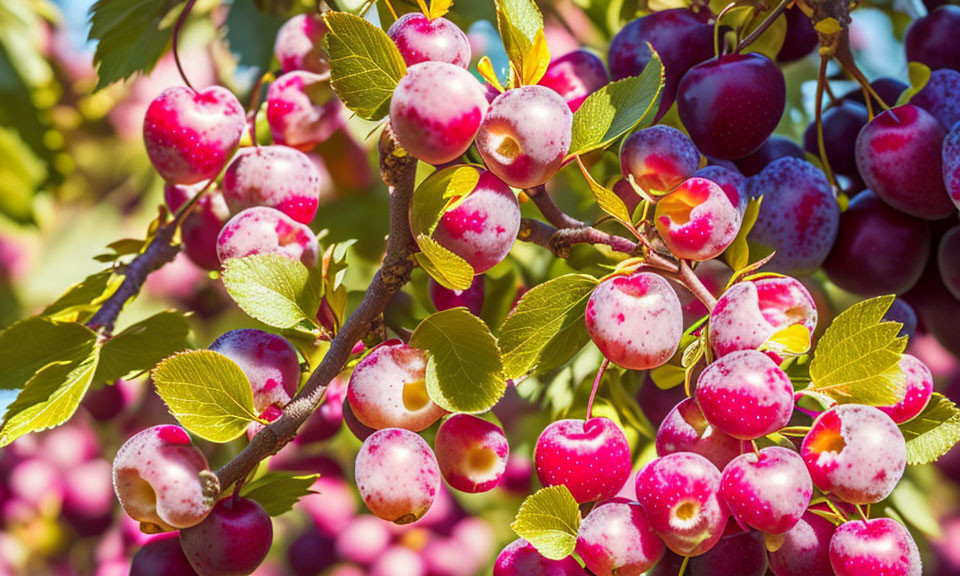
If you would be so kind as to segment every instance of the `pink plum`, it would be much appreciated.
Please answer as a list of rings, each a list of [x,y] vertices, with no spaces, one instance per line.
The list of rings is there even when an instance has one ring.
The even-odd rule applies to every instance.
[[[190,564],[183,552],[180,542],[178,533],[167,533],[152,539],[137,551],[133,557],[129,572],[129,576],[193,576],[197,573]]]
[[[635,502],[614,500],[596,506],[582,521],[577,535],[576,551],[590,570],[598,576],[639,576],[657,563],[664,553],[664,544],[650,526],[641,506]]]
[[[768,534],[783,534],[794,527],[806,511],[812,497],[813,485],[802,458],[795,452],[786,448],[773,446],[761,450],[757,453],[746,453],[733,460],[723,471],[721,481],[721,494],[733,516],[747,526]]]
[[[392,534],[390,530],[390,524],[372,515],[359,515],[351,521],[347,527],[336,535],[335,546],[337,556],[343,560],[362,565],[369,565],[379,557],[389,546],[392,540]]]
[[[400,428],[387,428],[374,433],[365,440],[357,456],[355,470],[357,487],[367,507],[377,516],[400,525],[411,523],[419,519],[429,510],[440,487],[441,475],[435,456],[426,442],[415,433]]]
[[[306,154],[285,146],[262,146],[242,149],[228,167],[223,179],[223,196],[230,209],[234,214],[248,208],[264,206],[278,210],[295,221],[304,224],[310,224],[316,213],[320,194],[321,176],[315,165]]]
[[[469,66],[471,58],[471,46],[465,33],[450,20],[442,17],[431,19],[417,12],[411,12],[400,17],[388,29],[387,34],[396,45],[407,66],[429,61],[448,63],[465,69]]]
[[[658,125],[632,133],[623,143],[620,150],[621,169],[625,179],[632,175],[636,185],[648,192],[661,194],[672,190],[694,175],[700,165],[700,153],[690,139],[679,130],[665,125]]]
[[[485,492],[499,485],[503,477],[509,452],[509,447],[502,429],[494,424],[480,418],[466,414],[456,414],[445,420],[439,428],[434,445],[439,466],[445,480],[454,488],[462,492],[471,493]]]
[[[656,438],[656,449],[659,457],[678,452],[693,452],[705,457],[721,470],[732,460],[740,455],[740,441],[722,432],[708,422],[693,398],[685,398],[670,411],[659,427]]]
[[[559,420],[548,425],[538,438],[535,451],[535,465],[538,477],[544,486],[565,485],[577,501],[581,503],[608,499],[616,495],[629,476],[631,470],[630,447],[623,432],[616,423],[606,417],[594,417],[587,421],[572,419]]]
[[[715,183],[721,188],[731,203],[742,216],[745,211],[750,198],[747,192],[747,180],[735,166],[709,165],[694,172],[693,177],[706,179]]]
[[[428,576],[426,563],[416,551],[398,545],[390,548],[370,567],[369,576]]]
[[[903,354],[899,364],[905,378],[905,388],[903,398],[892,406],[877,406],[880,410],[889,415],[896,424],[902,424],[916,417],[922,412],[929,402],[933,391],[933,377],[926,365],[914,356],[907,354]]]
[[[576,112],[589,95],[605,86],[609,80],[607,72],[602,60],[597,56],[586,50],[580,49],[568,53],[553,60],[538,84],[552,89],[562,96],[572,111]]]
[[[276,254],[301,263],[311,269],[319,260],[319,245],[316,237],[309,227],[294,220],[279,210],[260,206],[246,209],[232,217],[223,228],[217,240],[217,249],[221,264],[232,258],[239,258],[260,254]]]
[[[922,571],[921,559],[917,546],[909,532],[901,524],[890,518],[876,518],[865,521],[856,520],[848,522],[838,527],[830,542],[830,561],[836,576],[859,576],[867,574],[882,576],[920,576]]]
[[[429,285],[429,292],[431,300],[438,311],[448,310],[459,307],[466,307],[474,316],[480,316],[485,298],[484,283],[484,276],[479,274],[474,277],[473,283],[465,290],[449,290],[431,278]]]
[[[340,113],[342,106],[340,101],[332,91],[328,83],[321,76],[308,72],[296,71],[284,74],[271,84],[267,93],[267,108],[266,115],[275,143],[288,146],[307,152],[330,137],[343,123]]]
[[[496,560],[493,570],[493,576],[586,576],[586,571],[571,557],[567,557],[561,560],[553,560],[543,557],[527,540],[519,539],[514,541],[502,550]]]
[[[299,14],[286,21],[281,27],[277,34],[274,46],[274,52],[284,72],[302,70],[315,73],[323,73],[329,70],[327,59],[321,47],[324,36],[326,32],[326,27],[321,17],[315,14]]]
[[[185,555],[195,569],[204,576],[239,576],[252,574],[266,558],[273,541],[273,527],[269,516],[260,504],[255,501],[237,496],[230,496],[219,501],[204,521],[180,532],[180,541]]]
[[[805,512],[795,526],[782,535],[782,542],[779,548],[769,553],[770,569],[777,576],[834,576],[830,562],[829,545],[836,528],[834,524],[812,512]]]
[[[945,138],[942,149],[942,174],[945,186],[950,198],[956,207],[960,208],[960,122],[957,123]]]
[[[300,379],[300,366],[297,352],[285,338],[256,329],[240,329],[224,333],[211,344],[209,349],[224,355],[234,361],[243,371],[251,383],[254,396],[254,405],[259,414],[272,405],[285,406],[295,394],[298,388]]]
[[[685,181],[677,188],[656,203],[655,224],[662,239],[672,253],[679,258],[697,261],[709,260],[721,254],[736,238],[740,223],[740,214],[719,185],[707,179],[695,177]]]

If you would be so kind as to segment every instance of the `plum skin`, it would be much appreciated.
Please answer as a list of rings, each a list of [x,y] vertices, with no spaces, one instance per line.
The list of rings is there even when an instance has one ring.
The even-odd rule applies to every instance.
[[[543,557],[528,541],[521,539],[517,539],[505,547],[497,557],[493,570],[493,576],[529,576],[533,575],[556,576],[587,576],[586,572],[573,558],[569,556],[561,560],[553,560]]]
[[[267,120],[275,143],[292,147],[305,152],[309,152],[343,126],[343,121],[340,114],[342,104],[329,87],[323,81],[321,76],[309,72],[296,71],[285,74],[270,84],[267,94]]]
[[[619,276],[605,280],[596,287],[588,300],[585,315],[587,329],[592,340],[610,361],[622,367],[633,370],[644,370],[661,365],[670,359],[676,351],[683,331],[682,311],[678,297],[667,281],[660,276],[652,273],[641,272],[628,276]]]
[[[485,298],[484,275],[477,274],[470,287],[465,290],[451,290],[431,279],[429,285],[429,294],[432,302],[438,311],[442,311],[464,306],[472,314],[479,317],[483,308]]]
[[[260,254],[276,254],[301,263],[308,268],[315,266],[319,258],[319,245],[316,237],[309,227],[294,220],[279,210],[263,206],[258,206],[241,211],[230,219],[220,232],[217,241],[217,251],[222,265],[230,259]]]
[[[786,426],[792,415],[794,404],[794,390],[790,379],[768,355],[753,350],[742,350],[725,355],[708,366],[700,375],[697,381],[695,395],[696,401],[708,422],[724,433],[741,440],[753,440],[776,431]]]
[[[830,521],[810,511],[804,513],[796,525],[782,535],[782,544],[777,550],[769,552],[770,568],[776,576],[835,576],[830,563],[829,543],[836,529]]]
[[[700,164],[700,154],[690,139],[677,129],[663,125],[658,125],[635,132],[625,139],[620,150],[620,165],[625,178],[632,175],[637,186],[649,192],[669,192],[694,175]]]
[[[221,230],[230,217],[230,211],[220,190],[213,185],[197,202],[196,206],[184,219],[180,229],[183,251],[194,264],[205,270],[219,270],[220,264],[217,254],[217,239]],[[167,184],[164,189],[165,203],[173,214],[185,203],[204,188],[207,184],[201,183],[193,186],[182,186]]]
[[[564,485],[569,489],[574,498],[581,503],[608,499],[616,495],[627,480],[631,471],[630,448],[624,433],[615,422],[605,417],[594,417],[586,421],[573,419],[558,420],[547,426],[537,440],[534,457],[537,475],[544,486]]]
[[[815,486],[824,492],[832,494],[851,504],[872,504],[884,499],[891,493],[903,475],[906,464],[906,448],[903,435],[889,416],[875,407],[847,404],[828,409],[815,420],[801,447],[801,453]]]
[[[740,441],[722,432],[707,421],[693,398],[685,398],[671,410],[660,425],[656,437],[656,445],[657,455],[662,457],[676,452],[693,452],[705,457],[719,469],[723,470],[729,462],[740,455]]]
[[[443,477],[454,488],[465,493],[477,493],[489,491],[500,484],[503,478],[509,453],[509,447],[502,429],[494,424],[480,418],[466,414],[456,414],[445,420],[438,430],[434,445],[438,463]]]
[[[231,211],[235,214],[248,208],[264,206],[278,210],[295,221],[304,224],[309,224],[315,216],[319,202],[321,175],[312,161],[303,153],[290,147],[277,145],[246,148],[240,152],[227,168],[223,180],[223,192],[224,198]]]
[[[329,70],[329,64],[321,47],[326,31],[326,27],[323,21],[319,16],[312,14],[299,14],[289,19],[282,25],[277,34],[274,46],[274,52],[284,72],[288,72],[302,70],[314,73],[321,74]]]
[[[539,84],[550,88],[560,94],[567,103],[572,112],[576,112],[587,97],[607,84],[609,79],[606,69],[601,59],[587,50],[580,49],[573,51],[551,61]]]
[[[235,496],[230,496],[219,501],[204,521],[180,532],[180,541],[185,555],[196,571],[204,576],[228,576],[252,574],[267,556],[273,541],[273,527],[269,516],[260,504],[252,500]]]
[[[942,174],[945,186],[951,200],[958,209],[960,209],[960,121],[957,123],[945,138],[942,149]]]
[[[411,12],[400,17],[388,29],[387,34],[396,45],[406,65],[410,66],[429,61],[444,62],[464,69],[468,68],[471,58],[471,46],[465,33],[450,20],[440,17],[431,20],[419,13]]]
[[[300,363],[296,350],[285,338],[255,329],[239,329],[224,333],[211,344],[209,349],[227,357],[238,365],[250,381],[254,398],[254,406],[259,414],[272,405],[285,406],[295,394],[298,388],[300,379]]]
[[[364,425],[375,429],[401,428],[416,432],[424,430],[442,417],[446,412],[431,401],[427,394],[425,381],[426,357],[423,351],[395,341],[390,341],[376,348],[358,363],[350,377],[346,398],[353,415]]]
[[[917,546],[909,532],[901,524],[890,518],[876,518],[864,521],[857,520],[844,523],[837,528],[830,542],[830,561],[836,576],[858,576],[864,574],[881,574],[895,576],[920,576],[922,568],[920,556]]]
[[[735,239],[739,230],[740,214],[719,185],[707,179],[694,177],[685,181],[677,188],[657,202],[655,214],[656,228],[670,251],[679,258],[697,261],[709,260],[721,254]]]
[[[364,502],[373,514],[399,525],[408,524],[421,518],[430,508],[440,488],[441,475],[435,455],[425,441],[415,433],[400,428],[387,428],[373,433],[364,442],[356,458],[355,477],[357,486]]]
[[[205,483],[200,476],[201,472],[209,472],[209,466],[203,453],[193,446],[189,436],[183,428],[171,425],[162,425],[142,430],[127,440],[117,453],[113,465],[113,478],[116,495],[126,513],[135,520],[156,525],[166,530],[181,529],[196,525],[204,519],[213,507],[213,503],[205,493]]]
[[[665,548],[663,543],[650,526],[639,503],[619,499],[615,499],[596,506],[582,521],[578,531],[576,547],[577,553],[591,571],[599,576],[638,576],[656,564],[663,555]]]
[[[806,511],[813,493],[813,484],[802,458],[794,451],[776,446],[760,449],[759,454],[748,452],[733,460],[723,471],[721,481],[721,493],[731,513],[743,523],[766,534],[783,534],[795,526]]]
[[[878,406],[878,409],[887,414],[897,424],[902,424],[916,417],[925,409],[931,398],[933,390],[933,377],[928,367],[915,357],[909,354],[903,354],[899,365],[905,377],[905,388],[903,397],[895,404],[891,406]]]
[[[133,557],[130,567],[130,576],[193,576],[197,574],[184,554],[180,542],[178,533],[168,533],[154,537],[141,548]]]
[[[155,168],[167,182],[185,185],[195,184],[216,177],[236,150],[246,125],[246,116],[243,108],[235,96],[223,87],[215,86],[197,92],[183,85],[167,89],[148,106],[144,119],[143,135],[148,155]]]

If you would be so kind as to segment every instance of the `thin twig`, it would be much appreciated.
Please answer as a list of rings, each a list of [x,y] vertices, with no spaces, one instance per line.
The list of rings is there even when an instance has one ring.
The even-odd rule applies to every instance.
[[[776,20],[784,11],[791,0],[782,0],[770,15],[768,15],[763,22],[746,37],[739,42],[734,51],[735,53],[739,53],[743,49],[758,39]]]
[[[173,29],[172,36],[172,50],[176,66],[180,75],[184,82],[191,90],[196,91],[190,82],[182,66],[179,54],[179,44],[180,34],[189,14],[197,0],[188,0],[178,17]]]

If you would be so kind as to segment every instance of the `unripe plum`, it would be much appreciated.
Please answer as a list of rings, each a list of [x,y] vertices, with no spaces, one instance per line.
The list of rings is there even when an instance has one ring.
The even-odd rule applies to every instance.
[[[576,112],[584,101],[589,95],[605,86],[609,81],[608,75],[602,60],[594,54],[586,50],[580,49],[568,53],[551,61],[539,84],[552,89],[562,96],[570,108],[572,112]]]
[[[960,70],[960,44],[955,35],[960,26],[960,6],[944,5],[934,10],[925,16],[915,20],[907,31],[904,40],[904,44],[908,62],[919,62],[934,70],[945,68]]]
[[[427,393],[425,380],[426,358],[422,351],[404,344],[388,342],[376,348],[356,366],[351,376],[347,391],[347,400],[353,413],[361,423],[374,429],[401,428],[417,432],[430,426],[445,414],[444,410],[432,402]]]
[[[389,27],[387,34],[396,45],[406,65],[411,66],[424,62],[431,61],[447,63],[464,69],[468,68],[471,58],[471,48],[468,38],[461,29],[448,19],[441,17],[429,19],[421,13],[411,12],[400,17]]]
[[[746,156],[736,160],[735,165],[747,178],[759,174],[762,170],[775,161],[785,157],[791,157],[801,159],[806,157],[803,149],[790,138],[774,134],[769,137],[757,150]]]
[[[801,324],[813,333],[817,323],[817,308],[813,298],[801,282],[789,277],[766,277],[755,280],[736,283],[721,296],[710,316],[710,345],[719,357],[738,350],[758,349],[771,335],[794,324]]]
[[[707,179],[695,177],[687,180],[672,192],[659,200],[656,205],[655,218],[656,227],[662,239],[672,253],[679,258],[700,261],[712,259],[722,253],[736,238],[740,223],[740,214],[719,185]]]
[[[960,90],[960,72],[949,69],[940,69],[932,72],[928,81],[921,90],[910,99],[910,103],[922,108],[935,117],[948,132],[960,121],[960,104],[956,97]]]
[[[942,149],[942,173],[945,186],[950,198],[955,205],[960,209],[960,122],[958,122],[945,138]]]
[[[438,311],[442,311],[465,306],[472,315],[479,316],[482,310],[485,297],[484,278],[483,274],[477,274],[470,287],[465,290],[453,290],[446,288],[431,278],[429,285],[429,292],[431,300]]]
[[[824,147],[830,167],[835,173],[847,176],[858,176],[855,149],[856,139],[860,131],[868,123],[868,115],[866,106],[858,102],[850,101],[841,101],[823,113],[822,120]],[[816,123],[812,122],[805,130],[803,139],[804,149],[819,159],[819,147]]]
[[[144,116],[143,135],[147,152],[153,165],[163,178],[170,183],[186,185],[198,183],[216,177],[236,150],[246,125],[246,117],[243,108],[235,96],[225,88],[216,86],[199,91],[183,86],[178,86],[167,89],[149,105]]]
[[[677,129],[662,124],[634,132],[625,140],[620,150],[621,169],[625,179],[632,174],[635,184],[648,192],[661,193],[671,191],[693,175],[699,167],[700,153],[689,138]]]
[[[667,281],[660,276],[652,273],[641,272],[628,276],[619,276],[605,280],[593,290],[586,307],[586,326],[592,340],[609,360],[622,367],[632,370],[646,370],[663,364],[675,354],[683,331],[682,311],[678,297]]]
[[[285,406],[297,391],[300,379],[300,365],[296,350],[285,338],[255,329],[239,329],[224,333],[211,344],[209,349],[224,355],[236,363],[243,371],[250,382],[253,392],[255,407],[259,414],[272,405]]]
[[[705,457],[719,469],[723,470],[730,461],[740,455],[740,441],[720,431],[708,422],[693,398],[685,398],[670,411],[659,427],[656,437],[656,450],[659,457],[678,452],[692,452]]]
[[[499,485],[503,478],[509,453],[509,446],[502,429],[494,424],[480,418],[466,414],[456,414],[445,420],[438,430],[434,445],[438,463],[444,479],[454,488],[462,492],[471,493],[485,492]]]
[[[263,206],[274,208],[299,223],[309,224],[315,216],[319,200],[321,177],[317,168],[306,154],[286,146],[263,146],[247,148],[241,151],[228,167],[223,180],[223,196],[232,212],[236,213],[248,208]]]
[[[217,240],[218,255],[222,264],[231,258],[239,258],[259,254],[277,254],[292,260],[299,261],[311,269],[319,260],[319,245],[316,237],[309,227],[294,220],[282,212],[269,207],[259,206],[244,210],[231,218],[224,227]]]
[[[906,463],[906,449],[903,435],[890,417],[875,407],[847,404],[829,409],[816,419],[802,444],[801,452],[815,486],[824,492],[830,493],[852,504],[869,504],[878,502],[888,496],[902,477]]]
[[[153,538],[137,551],[130,565],[130,576],[193,576],[197,573],[190,564],[183,552],[180,542],[178,533],[167,533]]]
[[[624,433],[616,423],[606,417],[594,417],[589,420],[566,419],[553,422],[544,429],[537,441],[534,457],[537,474],[543,486],[565,485],[575,499],[580,503],[603,500],[614,497],[629,477],[631,469],[630,448]]]
[[[847,211],[840,216],[840,224],[836,242],[822,266],[832,282],[845,290],[864,296],[874,296],[886,294],[902,294],[914,286],[922,274],[930,251],[931,240],[928,222],[905,214],[892,208],[881,200],[870,190],[859,193],[851,202]]]
[[[362,498],[372,513],[379,517],[400,525],[411,523],[421,518],[430,508],[440,488],[441,476],[436,458],[425,441],[415,433],[400,428],[387,428],[373,433],[364,442],[357,456],[355,469],[356,483]]]
[[[688,556],[697,556],[706,552],[715,546],[722,536],[730,513],[719,495],[721,472],[708,460],[699,454],[680,452],[661,457],[646,465],[637,476],[636,485],[637,497],[651,526],[660,536],[670,550],[677,554]]]
[[[805,512],[796,525],[782,535],[782,542],[777,550],[769,552],[770,569],[777,576],[834,576],[830,562],[829,548],[831,539],[836,529],[834,524],[812,512]]]
[[[180,532],[180,542],[186,557],[201,576],[238,576],[252,574],[266,558],[273,541],[273,529],[270,517],[258,502],[237,496],[229,496],[219,501],[204,521]]]
[[[861,576],[867,574],[887,576],[920,576],[922,571],[921,559],[917,546],[909,532],[901,524],[890,518],[876,518],[864,521],[857,520],[848,522],[838,527],[831,540],[829,549],[831,564],[836,576]]]
[[[572,114],[565,100],[551,88],[534,85],[520,87],[503,93],[495,98],[477,134],[477,147],[488,169],[509,185],[516,188],[532,188],[546,182],[558,172],[571,144]]]
[[[718,165],[710,165],[696,171],[693,175],[696,178],[701,178],[712,181],[720,187],[726,195],[730,202],[738,211],[742,215],[745,211],[749,201],[749,196],[747,192],[747,179],[736,168]]]
[[[171,425],[160,425],[141,431],[126,441],[117,453],[113,465],[114,487],[118,498],[126,513],[135,520],[156,525],[168,530],[185,528],[199,524],[209,513],[214,503],[204,494],[205,483],[199,474],[204,471],[209,472],[209,466],[203,453],[192,444],[190,438],[184,429]]]
[[[880,410],[889,415],[896,424],[902,424],[914,418],[921,413],[930,401],[933,390],[933,377],[928,367],[916,357],[909,354],[903,354],[899,364],[905,378],[905,388],[903,398],[892,406],[877,406]]]
[[[267,108],[266,115],[275,143],[288,146],[307,152],[330,137],[343,123],[340,113],[342,103],[334,94],[326,81],[321,76],[308,72],[297,71],[284,74],[271,84],[267,93]]]
[[[782,73],[772,61],[762,55],[751,53],[747,54],[729,54],[708,60],[690,69],[680,81],[677,92],[678,114],[692,140],[704,154],[723,159],[741,158],[758,149],[771,134],[779,122],[785,107],[785,81]]]
[[[410,67],[394,91],[390,106],[390,119],[392,128],[399,143],[413,156],[422,161],[432,164],[443,164],[454,160],[467,151],[477,134],[488,108],[488,104],[482,86],[469,72],[457,66],[443,62],[424,62]]]
[[[813,491],[812,481],[802,458],[792,450],[777,446],[761,449],[758,453],[749,452],[737,457],[723,470],[721,482],[721,493],[732,515],[747,526],[768,534],[782,534],[793,528],[799,521],[809,506]]]
[[[576,546],[576,551],[589,569],[598,576],[639,576],[653,566],[663,555],[665,549],[663,543],[650,526],[639,503],[617,499],[596,506],[583,520],[579,528]]]
[[[569,556],[561,560],[552,560],[542,556],[528,541],[518,538],[502,550],[496,560],[493,570],[493,576],[586,576],[586,572],[573,558]]]
[[[748,240],[777,251],[765,270],[800,276],[811,274],[821,266],[834,244],[839,227],[840,211],[832,188],[824,173],[807,161],[794,158],[782,158],[772,163],[748,181],[749,195],[754,198],[763,197],[756,223],[748,235]]]
[[[794,403],[794,390],[790,379],[770,357],[763,353],[753,350],[741,350],[723,356],[708,366],[700,375],[697,381],[695,396],[705,418],[720,431],[740,440],[752,440],[774,432],[787,425],[792,415]]]
[[[326,27],[321,17],[314,14],[299,14],[289,19],[282,25],[277,34],[274,46],[274,52],[284,72],[302,70],[320,74],[330,69],[326,56],[321,48],[323,39],[326,32]]]
[[[662,117],[675,101],[678,84],[685,73],[692,67],[714,56],[713,27],[702,20],[687,7],[654,12],[627,23],[616,35],[610,44],[608,60],[612,77],[616,80],[639,75],[653,56],[647,44],[651,44],[662,60],[665,77],[660,106],[656,118]]]
[[[476,186],[457,206],[443,215],[434,233],[434,238],[439,244],[467,261],[477,274],[485,272],[504,259],[514,244],[519,229],[521,216],[517,197],[505,183],[488,171],[482,171]]]
[[[932,220],[944,218],[955,211],[941,177],[942,169],[941,151],[946,133],[935,117],[911,103],[880,113],[862,129],[857,139],[856,155],[859,171],[866,185],[883,200],[896,209],[916,217]]]

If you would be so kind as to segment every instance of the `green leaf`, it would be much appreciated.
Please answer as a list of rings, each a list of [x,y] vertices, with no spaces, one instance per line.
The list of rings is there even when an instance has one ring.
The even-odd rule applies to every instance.
[[[747,236],[754,226],[758,217],[761,204],[763,197],[750,199],[745,210],[738,233],[734,240],[724,253],[724,258],[730,267],[735,271],[743,270],[749,263],[749,248],[747,240]]]
[[[240,436],[244,433],[249,422],[257,421],[250,382],[240,367],[228,358],[216,352],[205,350],[198,350],[178,354],[162,362],[154,371],[153,377],[158,395],[164,400],[174,417],[188,430],[198,436],[213,442],[228,442]]]
[[[909,103],[910,100],[925,87],[929,80],[931,75],[931,69],[924,64],[919,62],[908,62],[908,69],[910,86],[900,94],[895,106],[900,106]]]
[[[174,19],[167,16],[174,7],[182,7],[180,0],[98,0],[91,10],[89,39],[97,42],[94,58],[99,78],[96,89],[99,90],[117,81],[128,78],[136,73],[151,71],[164,52],[172,35]]]
[[[664,390],[671,389],[679,385],[684,383],[685,379],[686,371],[683,367],[668,363],[660,366],[650,371],[650,376],[657,388]]]
[[[244,312],[267,325],[284,329],[293,327],[305,321],[313,323],[323,294],[321,274],[309,270],[301,263],[276,254],[263,254],[228,260],[224,267],[222,279],[228,292]]]
[[[742,50],[742,53],[759,53],[775,61],[785,41],[787,32],[787,22],[786,15],[781,14],[758,38]],[[764,22],[771,13],[768,9],[757,13],[751,20],[748,26],[744,27],[740,38],[745,38]],[[727,23],[725,18],[723,24]]]
[[[446,168],[435,172],[426,178],[416,189],[412,200],[410,217],[411,221],[411,229],[415,237],[421,234],[432,235],[443,214],[473,191],[479,180],[480,173],[477,167],[460,165]]]
[[[114,274],[110,269],[92,275],[68,288],[56,301],[49,305],[42,311],[41,315],[56,320],[75,322],[85,319],[97,309],[100,304],[111,296],[122,283],[123,277]]]
[[[33,222],[33,195],[47,178],[47,167],[22,140],[17,132],[8,128],[0,128],[0,158],[5,159],[0,164],[0,214],[5,214],[18,223]]]
[[[581,106],[574,115],[572,129],[572,141],[568,158],[608,146],[618,138],[640,124],[646,118],[652,119],[659,104],[661,92],[664,85],[664,70],[657,52],[652,51],[651,59],[639,76],[626,78],[609,84],[587,97]]]
[[[557,359],[567,360],[589,340],[583,319],[587,300],[598,282],[594,277],[580,274],[569,274],[549,281],[535,287],[525,294],[500,329],[500,345],[503,352],[504,370],[507,378],[516,379],[528,373],[546,360],[550,360],[549,364],[557,365]]]
[[[802,355],[809,351],[811,344],[811,334],[808,328],[801,324],[794,324],[778,331],[769,337],[760,348],[761,351],[773,351],[782,357]]]
[[[19,390],[40,370],[52,363],[75,364],[88,357],[97,337],[93,331],[80,324],[56,321],[40,317],[31,317],[16,323],[0,333],[0,390]]]
[[[285,21],[283,17],[271,11],[258,10],[254,0],[232,0],[225,24],[226,28],[225,40],[232,54],[237,58],[239,66],[256,68],[261,71],[269,70],[274,56],[274,40],[279,29]]]
[[[960,409],[950,400],[938,393],[934,393],[925,409],[917,417],[899,426],[907,445],[907,460],[910,465],[918,465],[934,462],[946,453],[960,441]]]
[[[429,396],[437,405],[451,412],[479,413],[491,409],[505,392],[506,386],[500,354],[497,342],[484,322],[471,314],[464,308],[455,308],[433,314],[424,319],[416,329],[410,339],[411,346],[428,352],[429,356],[426,369],[426,385]]]
[[[578,155],[577,163],[587,183],[599,206],[603,211],[612,216],[629,228],[632,228],[632,219],[629,211],[624,202],[616,193],[600,184],[594,179]]]
[[[544,56],[549,64],[549,54],[543,34],[543,18],[534,0],[496,0],[495,5],[499,30],[506,52],[516,76],[521,80],[533,78],[543,63]]]
[[[398,49],[384,31],[361,18],[348,13],[338,12],[326,12],[323,17],[327,27],[323,47],[329,58],[332,85],[344,104],[361,118],[376,121],[387,115],[393,92],[402,76],[406,73],[406,67]]]
[[[933,509],[934,503],[928,494],[921,490],[911,478],[902,478],[898,483],[889,497],[891,503],[906,522],[926,535],[936,538],[942,537],[940,526]]]
[[[164,311],[131,326],[122,331],[104,344],[96,376],[98,380],[112,382],[130,374],[152,370],[162,359],[189,348],[187,340],[190,331],[186,315],[176,311]]]
[[[99,348],[94,341],[88,341],[85,345],[85,353],[81,359],[71,362],[57,362],[44,367],[28,380],[14,402],[7,409],[0,427],[0,447],[6,446],[18,438],[28,433],[56,427],[67,421],[75,412],[91,383],[96,369],[99,357]]]
[[[841,403],[854,403],[870,405],[893,405],[903,395],[904,377],[898,364],[906,344],[906,337],[897,337],[902,324],[881,320],[894,299],[893,295],[869,299],[855,304],[836,317],[818,342],[815,356],[810,365],[811,386],[812,390],[826,395]]]
[[[574,552],[581,519],[578,504],[566,486],[558,485],[542,489],[525,499],[511,528],[520,537],[525,539],[544,557],[554,560],[560,560],[567,557]]]
[[[310,489],[320,474],[304,475],[293,472],[273,471],[243,486],[240,493],[244,497],[258,502],[271,517],[279,516],[291,510],[299,501],[302,497],[317,493]]]
[[[465,260],[442,246],[426,234],[421,234],[415,238],[421,252],[415,255],[417,262],[432,278],[445,287],[452,290],[465,290],[471,286],[474,278],[474,270]]]

